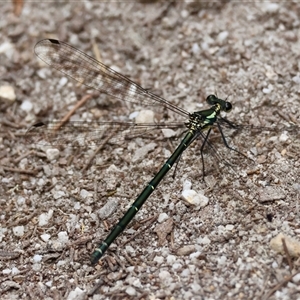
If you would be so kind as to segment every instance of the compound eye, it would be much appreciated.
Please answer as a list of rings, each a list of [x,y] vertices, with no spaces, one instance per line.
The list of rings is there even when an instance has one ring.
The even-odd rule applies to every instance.
[[[231,110],[232,108],[232,107],[231,103],[226,101],[225,104],[225,106],[224,111],[227,112]]]
[[[213,105],[217,103],[217,99],[218,100],[216,96],[211,94],[212,95],[210,95],[206,98],[206,102],[210,105]]]

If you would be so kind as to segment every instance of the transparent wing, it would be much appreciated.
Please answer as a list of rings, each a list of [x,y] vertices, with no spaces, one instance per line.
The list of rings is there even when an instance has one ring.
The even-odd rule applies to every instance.
[[[62,145],[74,147],[96,146],[101,144],[105,139],[109,137],[109,143],[122,145],[122,141],[133,139],[138,137],[155,139],[159,136],[163,136],[160,130],[169,129],[177,130],[180,127],[182,131],[186,128],[184,124],[179,123],[142,124],[123,122],[69,122],[60,127],[60,121],[54,122],[39,122],[32,126],[25,132],[19,134],[19,139],[21,143],[33,145],[56,146]]]
[[[174,105],[160,97],[143,88],[123,75],[113,70],[107,66],[79,50],[63,42],[52,39],[46,39],[37,43],[35,47],[35,52],[38,57],[52,67],[83,84],[94,89],[110,95],[122,101],[127,101],[141,105],[146,106],[161,105],[183,116],[189,116],[188,112]]]

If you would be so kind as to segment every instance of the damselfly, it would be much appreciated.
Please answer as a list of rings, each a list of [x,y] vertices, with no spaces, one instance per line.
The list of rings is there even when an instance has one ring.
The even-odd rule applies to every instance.
[[[103,243],[99,245],[91,255],[91,261],[93,265],[101,258],[111,244],[126,227],[134,217],[135,215],[171,168],[178,160],[182,154],[193,141],[199,137],[203,138],[203,143],[201,147],[201,153],[203,168],[204,171],[203,152],[204,147],[208,142],[208,138],[210,134],[212,127],[215,126],[219,129],[224,143],[226,147],[242,155],[245,155],[230,147],[227,143],[220,124],[222,122],[231,123],[220,116],[220,112],[229,112],[232,107],[231,103],[225,100],[220,99],[214,95],[209,95],[206,99],[211,108],[191,113],[190,113],[143,88],[136,83],[100,62],[77,49],[63,42],[52,39],[46,39],[37,43],[35,47],[35,52],[37,56],[49,65],[81,83],[87,86],[117,98],[122,101],[126,101],[140,104],[146,106],[160,105],[186,118],[186,122],[184,124],[186,128],[186,134],[181,142],[174,152],[154,177],[147,185],[115,227],[112,230]]]

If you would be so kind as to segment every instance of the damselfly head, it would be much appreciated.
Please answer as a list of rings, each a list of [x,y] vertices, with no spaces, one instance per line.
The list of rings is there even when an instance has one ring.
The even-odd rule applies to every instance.
[[[229,112],[232,108],[232,106],[230,102],[217,98],[216,96],[212,94],[207,97],[206,100],[209,105],[214,105],[219,104],[220,106],[222,111]]]

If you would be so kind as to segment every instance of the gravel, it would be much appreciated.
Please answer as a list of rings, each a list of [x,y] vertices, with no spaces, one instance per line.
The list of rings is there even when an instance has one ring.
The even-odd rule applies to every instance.
[[[19,16],[14,15],[12,2],[2,3],[0,15],[0,185],[1,220],[0,231],[0,299],[296,299],[300,299],[299,270],[299,230],[300,226],[299,197],[300,162],[299,157],[300,32],[299,25],[300,4],[295,0],[282,3],[221,1],[215,2],[130,2],[112,3],[93,1],[73,2],[25,2]],[[159,108],[125,104],[83,86],[47,66],[33,54],[35,43],[44,38],[55,38],[66,42],[119,71],[141,85],[185,110],[192,112],[208,108],[205,99],[211,93],[230,101],[234,108],[225,116],[233,122],[244,126],[235,128],[222,127],[228,144],[241,153],[231,151],[225,147],[217,130],[213,130],[204,155],[206,175],[203,179],[200,151],[201,141],[195,141],[182,155],[176,169],[172,169],[123,233],[119,236],[96,266],[91,266],[89,259],[91,254],[179,144],[184,128],[171,127],[165,134],[156,126],[145,132],[132,131],[130,136],[118,126],[100,132],[97,121],[127,121],[147,108],[151,110],[150,120],[184,124],[185,120],[180,116]],[[92,93],[92,97],[81,107],[77,108],[70,122],[56,132],[50,131],[44,126],[31,126],[39,122],[61,120],[79,100]],[[205,195],[206,205],[198,209],[181,200],[185,183],[189,181],[195,195]]]

